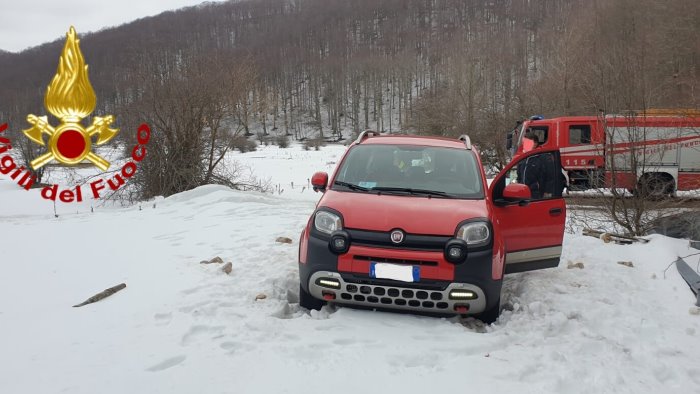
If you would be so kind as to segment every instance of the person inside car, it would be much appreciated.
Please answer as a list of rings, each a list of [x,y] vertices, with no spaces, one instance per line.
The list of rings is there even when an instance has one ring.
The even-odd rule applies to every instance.
[[[369,182],[381,186],[391,186],[400,179],[402,176],[401,170],[394,164],[393,154],[387,151],[382,152],[376,152],[376,154],[371,157],[368,170],[367,171],[367,179],[374,182]]]

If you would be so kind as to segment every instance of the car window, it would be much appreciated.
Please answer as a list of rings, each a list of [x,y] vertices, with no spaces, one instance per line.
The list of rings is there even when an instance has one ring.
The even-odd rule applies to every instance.
[[[539,145],[544,145],[548,140],[548,126],[529,126],[525,131],[523,135],[528,134],[534,135],[539,141]],[[523,146],[523,152],[528,152],[533,149],[534,143],[530,139],[526,138],[521,138],[521,142]]]
[[[482,178],[474,152],[464,149],[436,147],[397,145],[358,145],[351,149],[342,164],[334,181],[358,186],[367,189],[413,189],[445,193],[448,197],[461,198],[483,198]],[[342,186],[336,185],[330,187],[337,190],[348,189],[348,185]]]
[[[499,183],[494,187],[494,198],[500,197],[505,186],[510,183],[518,183],[527,185],[531,192],[532,200],[539,200],[551,198],[560,198],[562,194],[564,180],[555,155],[551,151],[534,155],[519,160],[511,169],[505,177],[501,178]]]

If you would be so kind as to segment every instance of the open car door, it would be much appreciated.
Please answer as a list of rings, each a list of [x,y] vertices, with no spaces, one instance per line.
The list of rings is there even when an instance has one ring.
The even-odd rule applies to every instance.
[[[566,216],[566,206],[562,194],[565,184],[565,178],[562,172],[559,150],[536,149],[525,154],[517,156],[493,181],[489,189],[494,207],[494,215],[504,239],[506,256],[505,261],[505,274],[557,267],[560,261]]]

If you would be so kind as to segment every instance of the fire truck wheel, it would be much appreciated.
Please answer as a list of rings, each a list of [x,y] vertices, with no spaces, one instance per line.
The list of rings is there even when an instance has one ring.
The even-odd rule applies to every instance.
[[[299,293],[299,302],[300,306],[309,310],[320,310],[326,302],[317,299],[303,289],[300,284]]]
[[[662,198],[673,194],[675,187],[673,178],[667,174],[656,173],[652,174],[645,174],[641,177],[637,186],[637,190],[643,197],[654,198]]]

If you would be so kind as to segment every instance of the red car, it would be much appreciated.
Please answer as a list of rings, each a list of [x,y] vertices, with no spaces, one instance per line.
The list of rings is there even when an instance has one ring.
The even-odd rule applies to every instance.
[[[504,274],[556,267],[560,259],[566,212],[562,193],[563,186],[558,150],[535,150],[519,156],[488,185],[478,152],[466,136],[456,139],[410,136],[381,136],[373,132],[363,132],[347,151],[331,177],[321,172],[314,174],[312,180],[313,189],[324,193],[301,236],[299,251],[300,305],[309,309],[319,309],[327,302],[350,306],[441,315],[472,315],[490,324],[499,317],[501,288]],[[534,200],[529,185],[537,184],[542,196]]]

